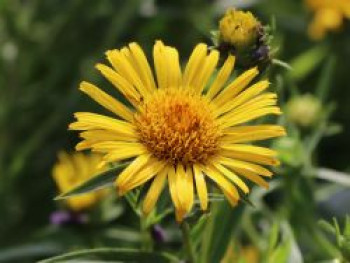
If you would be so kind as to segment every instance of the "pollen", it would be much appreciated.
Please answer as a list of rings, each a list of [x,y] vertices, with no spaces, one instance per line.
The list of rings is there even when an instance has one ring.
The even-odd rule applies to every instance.
[[[139,109],[135,116],[135,122],[140,140],[155,157],[175,165],[179,164],[188,165],[199,163],[203,164],[218,151],[218,142],[221,135],[220,129],[212,113],[211,106],[205,97],[192,93],[186,88],[170,88],[157,90],[148,100],[147,99]]]

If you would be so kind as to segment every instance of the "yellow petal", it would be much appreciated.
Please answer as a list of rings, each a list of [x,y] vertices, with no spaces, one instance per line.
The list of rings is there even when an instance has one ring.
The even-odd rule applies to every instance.
[[[217,161],[218,162],[234,170],[238,169],[256,173],[261,175],[264,176],[270,177],[272,176],[272,172],[265,168],[259,165],[243,161],[226,158],[221,156],[216,159]]]
[[[178,191],[182,189],[178,187],[177,175],[174,167],[171,167],[168,174],[169,188],[170,193],[175,209],[176,220],[177,222],[181,222],[183,219],[186,213],[181,204],[179,199],[179,195],[182,193]]]
[[[116,149],[109,152],[103,158],[105,162],[115,162],[123,160],[140,155],[145,154],[147,153],[147,149],[143,146],[139,145],[134,145],[134,146],[126,148],[116,148]]]
[[[220,115],[226,112],[228,112],[237,107],[243,104],[258,95],[269,87],[269,82],[265,80],[266,81],[261,81],[248,88],[248,89],[238,95],[238,96],[219,107],[218,112]]]
[[[229,78],[234,67],[235,61],[235,57],[230,55],[229,55],[221,69],[217,75],[216,78],[211,86],[208,91],[207,96],[209,99],[213,99],[222,88],[225,84]]]
[[[144,197],[143,206],[143,211],[145,214],[149,214],[153,209],[164,187],[168,172],[169,168],[167,167],[166,167],[157,175],[152,183],[151,187],[149,189],[145,198]]]
[[[87,94],[88,95],[97,102],[107,109],[124,119],[130,122],[133,120],[133,114],[126,106],[115,99],[111,96],[101,90],[97,87],[87,82],[82,82],[80,85],[80,90]]]
[[[115,141],[104,141],[93,144],[92,147],[93,151],[102,152],[108,152],[120,150],[127,150],[131,148],[133,149],[138,148],[142,148],[145,146],[144,145],[138,142],[133,142]]]
[[[110,62],[116,71],[135,87],[143,97],[148,97],[149,93],[149,91],[143,84],[141,79],[139,75],[133,66],[130,62],[126,55],[115,49],[116,50],[111,50],[106,52],[107,57]]]
[[[222,91],[217,97],[213,99],[213,101],[216,105],[220,106],[229,101],[233,98],[245,88],[259,73],[258,69],[256,67],[249,70],[248,70],[238,77],[230,84],[229,84],[227,88]]]
[[[186,167],[185,181],[185,185],[184,189],[186,192],[186,210],[188,214],[191,210],[193,206],[194,200],[194,193],[193,176],[192,167],[188,166],[189,167]]]
[[[74,114],[77,120],[76,122],[70,124],[69,127],[70,130],[97,130],[104,129],[108,130],[131,137],[131,138],[135,138],[137,135],[132,124],[119,120],[102,115],[93,113],[83,112],[79,112]]]
[[[138,140],[136,137],[132,138],[132,137],[121,134],[108,130],[90,130],[79,133],[81,134],[78,135],[85,140],[78,143],[75,147],[77,151],[85,150],[91,148],[95,144],[100,142],[109,141],[122,141],[134,142]]]
[[[102,75],[118,89],[125,97],[129,101],[136,107],[141,100],[141,97],[139,93],[134,88],[131,83],[130,83],[123,77],[118,73],[109,67],[105,65],[101,64],[96,64],[96,69],[100,71]]]
[[[258,98],[259,100],[254,99],[242,105],[219,117],[217,118],[222,122],[226,122],[227,120],[238,119],[246,116],[253,112],[266,108],[271,107],[276,105],[277,99],[275,98],[261,98],[263,99]]]
[[[166,163],[162,161],[156,161],[158,160],[152,158],[149,161],[142,169],[132,176],[128,178],[125,183],[124,182],[123,188],[119,188],[119,194],[123,194],[145,183],[159,173],[166,165]]]
[[[272,114],[277,115],[283,114],[282,113],[279,107],[273,106],[269,106],[269,107],[257,109],[253,111],[242,112],[239,116],[233,115],[226,116],[220,119],[222,128],[226,128],[234,126],[251,121],[260,117]]]
[[[152,72],[146,57],[143,51],[139,45],[135,43],[130,43],[129,46],[131,53],[132,56],[136,64],[143,83],[145,87],[147,87],[148,90],[152,92],[152,91],[156,90],[155,82],[153,76]]]
[[[266,165],[271,165],[275,166],[280,164],[276,157],[277,153],[276,152],[266,148],[256,146],[246,145],[223,145],[221,150],[220,153],[224,156],[240,160]]]
[[[194,169],[194,173],[196,188],[198,196],[200,203],[201,209],[204,211],[206,211],[208,206],[208,197],[207,188],[203,173],[200,169],[198,165],[194,165],[193,167]]]
[[[89,130],[87,131],[81,132],[79,135],[80,137],[89,141],[95,142],[108,141],[130,141],[130,142],[139,140],[135,137],[133,138],[108,130]]]
[[[168,86],[167,77],[168,72],[167,74],[168,69],[167,68],[167,64],[165,48],[164,44],[160,41],[156,41],[153,51],[154,65],[156,73],[158,86],[159,89],[163,89],[167,87]]]
[[[269,187],[269,184],[260,176],[259,175],[249,171],[241,169],[236,169],[236,172],[243,176],[249,180],[253,182],[266,189],[270,188]]]
[[[168,87],[179,87],[181,84],[182,79],[181,75],[181,71],[179,61],[179,56],[177,51],[175,48],[167,47],[166,47],[165,51],[165,56],[167,63],[166,65],[168,74],[167,79],[167,83]]]
[[[216,68],[217,64],[219,60],[219,52],[216,50],[212,50],[209,55],[209,56],[206,57],[205,62],[202,66],[199,76],[198,75],[194,84],[193,84],[195,91],[199,94],[201,94],[206,84]]]
[[[224,177],[216,168],[212,166],[207,166],[209,167],[201,167],[205,172],[207,176],[215,182],[223,192],[226,197],[230,203],[232,205],[236,205],[238,201],[240,198],[237,190],[235,186]]]
[[[199,72],[201,72],[201,69],[203,65],[203,62],[206,56],[207,52],[207,45],[201,43],[196,46],[191,55],[185,69],[183,78],[183,82],[185,87],[192,87],[196,77],[197,77]]]
[[[254,126],[251,126],[252,129],[245,129],[250,126],[244,126],[234,127],[226,129],[223,136],[220,140],[223,142],[234,143],[241,143],[255,141],[263,140],[276,137],[285,136],[286,132],[282,126],[278,126],[276,125],[275,124],[274,129],[266,129],[257,127],[254,130]]]
[[[192,180],[186,172],[183,165],[179,164],[178,163],[176,170],[176,185],[178,197],[180,205],[179,210],[183,211],[186,213],[188,213],[192,206],[193,202],[193,184]]]
[[[149,162],[151,155],[147,154],[145,154],[138,156],[134,161],[133,159],[132,163],[123,170],[118,177],[116,181],[116,186],[119,188],[124,189],[124,186],[127,180],[136,173]]]
[[[214,163],[213,166],[224,175],[239,187],[245,193],[249,193],[249,189],[247,185],[233,172],[226,168],[220,164],[218,163]]]

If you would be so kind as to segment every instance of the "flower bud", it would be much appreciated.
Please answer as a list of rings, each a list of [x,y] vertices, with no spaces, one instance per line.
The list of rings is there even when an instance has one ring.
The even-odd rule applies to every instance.
[[[264,28],[258,19],[250,12],[246,12],[233,9],[229,9],[219,21],[219,30],[213,32],[213,41],[216,48],[220,51],[223,56],[227,56],[228,54],[232,54],[236,56],[236,62],[239,67],[246,68],[256,66],[265,67],[270,60],[270,49],[268,42],[270,38],[267,32],[266,28]]]
[[[320,117],[321,113],[321,102],[317,98],[310,94],[299,96],[292,99],[287,103],[287,112],[286,110],[287,117],[290,121],[303,128],[308,128],[315,125],[318,121]]]

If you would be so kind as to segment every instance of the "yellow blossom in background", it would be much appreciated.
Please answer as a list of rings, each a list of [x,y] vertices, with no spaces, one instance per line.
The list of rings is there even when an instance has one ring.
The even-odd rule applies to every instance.
[[[234,9],[229,9],[222,18],[219,23],[219,28],[220,38],[222,41],[231,45],[238,49],[239,49],[251,46],[257,40],[258,34],[258,29],[261,25],[259,21],[254,17],[254,15],[250,12],[239,11]]]
[[[247,263],[258,263],[260,258],[260,253],[257,247],[252,246],[252,245],[241,247],[235,247],[235,245],[231,243],[228,247],[224,257],[223,258],[220,263],[230,263],[234,262]]]
[[[60,152],[58,155],[58,161],[55,165],[53,169],[53,177],[61,193],[64,193],[76,187],[85,181],[102,172],[105,168],[98,167],[102,160],[102,156],[97,154],[91,154],[77,153],[69,154],[65,152]],[[66,202],[70,209],[77,211],[81,210],[86,209],[92,206],[105,194],[104,190],[86,194],[85,194],[67,199]]]
[[[310,37],[316,40],[319,40],[325,37],[326,33],[330,31],[333,32],[338,31],[342,26],[344,22],[344,19],[350,19],[350,0],[305,0],[308,7],[314,14],[313,19],[309,26],[308,30]]]
[[[213,181],[221,190],[231,204],[236,205],[240,198],[240,192],[246,194],[250,191],[244,180],[250,180],[266,188],[268,184],[263,177],[271,177],[272,173],[263,166],[279,164],[275,151],[263,147],[253,146],[250,142],[281,136],[285,134],[284,128],[276,125],[251,125],[244,124],[263,116],[273,114],[280,115],[281,111],[276,105],[276,93],[264,92],[270,84],[266,79],[249,86],[252,80],[259,74],[257,68],[251,68],[233,81],[228,83],[236,58],[229,55],[205,93],[206,87],[217,66],[219,59],[219,52],[215,50],[209,52],[206,44],[200,44],[195,47],[184,70],[180,68],[179,56],[176,49],[157,41],[153,48],[154,74],[143,51],[137,43],[131,43],[128,47],[107,51],[106,56],[112,67],[100,63],[96,67],[118,90],[130,102],[131,108],[88,82],[81,82],[80,89],[115,115],[111,117],[87,112],[79,112],[75,114],[77,121],[69,125],[71,130],[78,130],[83,141],[76,146],[77,150],[91,149],[104,155],[104,162],[110,163],[130,160],[131,162],[118,176],[116,182],[117,192],[121,195],[151,180],[151,185],[143,202],[143,211],[147,214],[153,209],[167,181],[171,197],[175,207],[177,221],[181,222],[186,214],[192,210],[196,191],[202,211],[208,208],[208,195],[207,180]]]

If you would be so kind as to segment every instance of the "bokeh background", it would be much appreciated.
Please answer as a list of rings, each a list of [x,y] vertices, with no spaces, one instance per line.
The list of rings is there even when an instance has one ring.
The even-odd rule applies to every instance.
[[[70,247],[79,246],[84,247],[92,245],[85,243],[87,229],[78,228],[54,228],[50,223],[50,214],[60,206],[53,199],[58,191],[51,175],[52,168],[57,159],[57,152],[61,150],[71,151],[78,140],[76,133],[67,131],[68,124],[73,120],[73,111],[100,110],[92,101],[78,91],[79,81],[88,80],[101,86],[108,85],[94,68],[95,63],[105,61],[104,52],[109,49],[118,48],[132,41],[140,43],[149,56],[155,39],[161,39],[167,44],[177,47],[183,59],[187,58],[194,45],[201,41],[209,43],[210,31],[217,28],[219,18],[227,7],[249,8],[265,25],[275,21],[274,44],[278,49],[275,54],[278,59],[298,67],[294,73],[276,66],[273,82],[280,76],[292,79],[292,84],[283,85],[285,89],[294,87],[299,93],[313,93],[320,80],[325,65],[331,60],[332,66],[329,82],[330,86],[326,101],[335,105],[335,110],[331,116],[331,121],[341,126],[341,131],[335,135],[323,138],[314,155],[317,167],[326,167],[346,173],[350,171],[349,159],[350,151],[350,28],[348,20],[339,32],[329,34],[320,41],[311,41],[306,31],[312,15],[302,0],[229,1],[201,0],[103,0],[97,1],[83,0],[0,0],[0,262],[29,262],[62,252]],[[315,218],[330,219],[333,215],[341,219],[350,211],[349,176],[342,174],[344,182],[337,192],[319,205]],[[137,237],[137,233],[129,230],[138,225],[133,215],[121,202],[116,223],[121,226],[120,232],[114,234],[118,244],[131,244]],[[287,90],[281,104],[285,103],[292,92]],[[268,202],[275,203],[279,196],[270,196]]]

